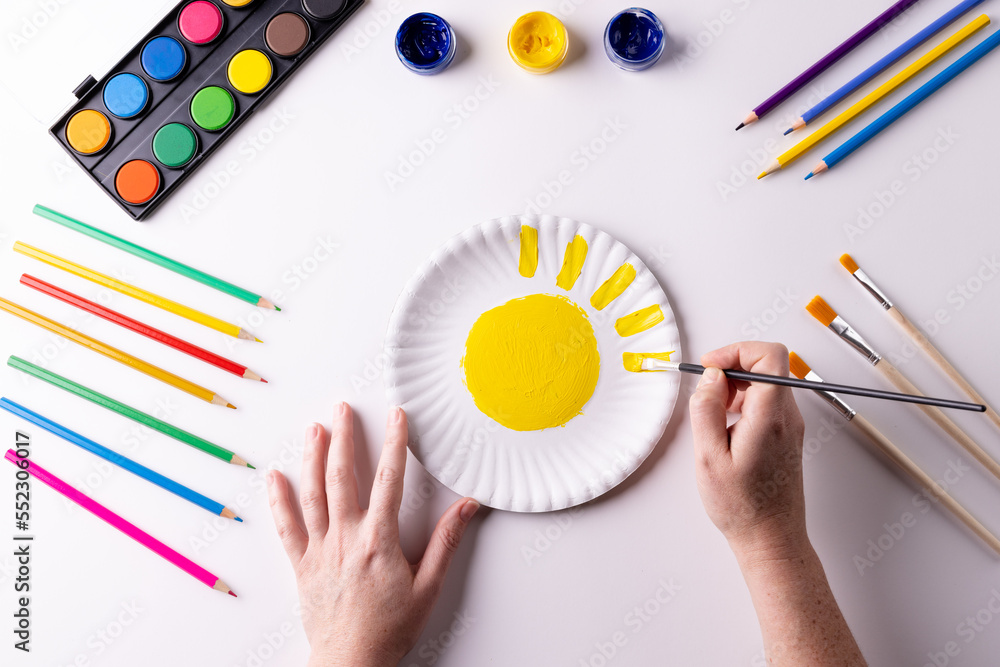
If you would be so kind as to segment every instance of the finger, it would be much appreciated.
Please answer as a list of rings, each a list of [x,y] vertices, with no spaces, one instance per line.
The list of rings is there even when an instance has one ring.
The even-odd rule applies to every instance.
[[[471,498],[462,498],[448,508],[439,520],[431,537],[423,557],[418,565],[415,584],[433,601],[439,594],[448,570],[469,522],[480,506],[478,502]]]
[[[329,523],[324,474],[327,446],[326,433],[322,426],[314,423],[308,427],[303,455],[303,465],[300,486],[300,502],[305,523],[310,538],[321,537],[326,533]]]
[[[386,530],[389,537],[398,536],[398,515],[402,497],[407,448],[407,422],[405,414],[400,407],[390,409],[387,422],[386,437],[374,481],[370,501],[369,512],[372,519],[380,529]]]
[[[708,353],[702,357],[702,366],[714,366],[725,369],[734,369],[786,377],[788,373],[788,355],[786,346],[777,343],[757,342],[738,342]],[[745,390],[748,394],[739,405],[740,411],[746,413],[748,408],[752,414],[771,405],[789,391],[785,388],[763,383],[752,383],[748,386],[744,385],[738,387],[741,391]]]
[[[354,454],[353,417],[352,411],[348,405],[342,402],[335,407],[331,433],[331,437],[327,461],[325,481],[329,514],[333,519],[346,518],[360,513],[357,482],[354,470],[355,460]]]
[[[307,536],[299,524],[292,508],[289,486],[284,476],[279,471],[270,471],[267,476],[268,497],[272,515],[278,535],[286,553],[295,565],[301,560],[307,545]]]
[[[729,436],[726,419],[726,407],[729,400],[729,385],[721,371],[714,367],[708,367],[702,377],[695,392],[689,402],[689,410],[692,422],[695,452],[700,461],[710,461],[729,454]]]

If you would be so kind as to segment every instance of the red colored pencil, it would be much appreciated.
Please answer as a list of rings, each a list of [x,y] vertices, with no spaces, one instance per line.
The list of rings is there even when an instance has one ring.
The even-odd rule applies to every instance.
[[[47,294],[111,322],[171,347],[219,368],[244,378],[266,382],[263,378],[244,366],[155,328],[27,274],[22,274],[20,282],[25,285]]]

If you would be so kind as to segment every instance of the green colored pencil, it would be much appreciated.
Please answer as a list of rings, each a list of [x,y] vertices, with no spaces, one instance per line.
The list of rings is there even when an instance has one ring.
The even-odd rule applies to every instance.
[[[41,205],[35,205],[33,209],[34,214],[47,219],[153,263],[198,282],[260,307],[278,310],[282,310],[267,299],[259,295],[138,245]]]
[[[233,464],[255,469],[255,467],[233,452],[122,403],[86,387],[15,356],[9,356],[7,363],[10,367],[15,368],[115,412],[220,459]]]

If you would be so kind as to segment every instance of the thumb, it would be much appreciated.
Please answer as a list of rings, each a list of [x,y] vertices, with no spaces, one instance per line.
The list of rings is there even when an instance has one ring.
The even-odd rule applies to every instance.
[[[435,528],[423,557],[420,561],[416,577],[418,585],[430,594],[431,598],[435,600],[440,591],[452,559],[458,548],[466,527],[481,505],[473,498],[464,498],[455,502],[440,518]]]
[[[726,407],[729,395],[729,384],[723,372],[717,368],[709,367],[704,372],[696,390],[689,402],[689,411],[691,416],[695,450],[698,455],[712,458],[729,452],[729,436],[726,423]]]

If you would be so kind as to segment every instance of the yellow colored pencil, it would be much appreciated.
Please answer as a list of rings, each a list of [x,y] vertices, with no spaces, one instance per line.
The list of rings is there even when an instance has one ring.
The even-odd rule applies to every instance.
[[[777,158],[758,176],[758,180],[781,169],[788,164],[802,156],[822,141],[850,122],[942,57],[978,31],[990,24],[990,18],[985,13],[972,21],[846,110]]]
[[[0,297],[0,310],[4,310],[23,319],[99,353],[194,396],[210,403],[235,409],[235,407],[212,391],[127,353],[67,327],[59,323]]]
[[[157,307],[236,338],[260,341],[244,329],[215,317],[111,277],[18,241],[14,245],[13,250],[85,279]]]

